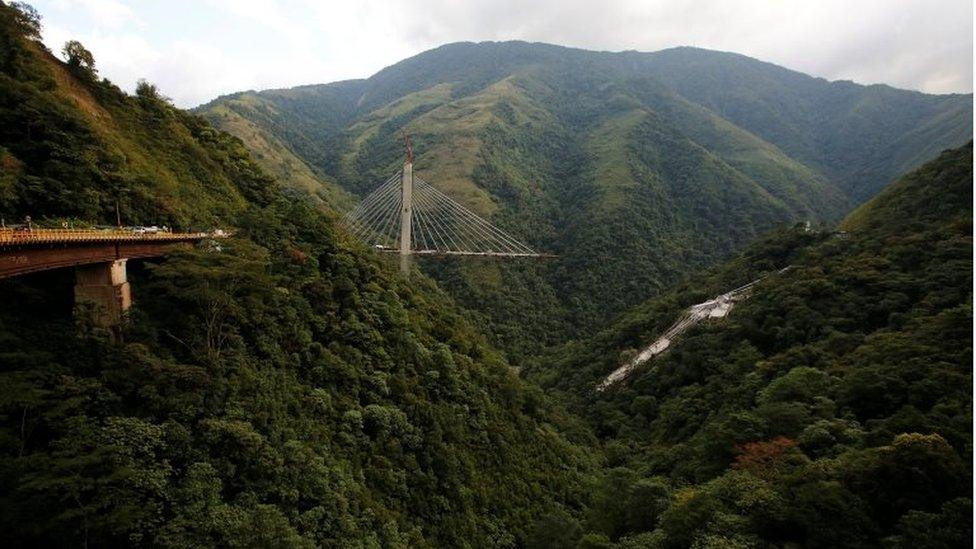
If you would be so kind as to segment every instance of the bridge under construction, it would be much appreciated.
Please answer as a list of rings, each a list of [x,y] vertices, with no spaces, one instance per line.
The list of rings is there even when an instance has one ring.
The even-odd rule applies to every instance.
[[[400,254],[400,272],[409,274],[410,256],[470,256],[516,258],[539,258],[556,257],[551,254],[540,253],[463,206],[413,173],[413,153],[409,138],[405,136],[407,159],[402,169],[390,177],[344,217],[345,224],[356,238],[379,251]]]

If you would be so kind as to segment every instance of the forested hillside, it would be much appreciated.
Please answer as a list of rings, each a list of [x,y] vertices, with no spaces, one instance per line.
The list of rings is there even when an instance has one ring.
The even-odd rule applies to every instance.
[[[224,96],[198,110],[217,126],[238,135],[260,158],[271,141],[286,147],[283,156],[300,158],[306,168],[362,197],[386,179],[402,163],[401,131],[414,135],[417,174],[537,249],[559,254],[559,260],[541,263],[427,262],[422,266],[467,307],[479,312],[492,338],[515,357],[535,353],[542,347],[582,336],[689,274],[727,257],[772,228],[795,221],[834,222],[899,175],[948,147],[964,144],[971,132],[972,95],[935,96],[878,86],[825,81],[739,55],[687,48],[650,53],[607,53],[520,42],[450,44],[397,63],[364,80]]]
[[[5,547],[483,547],[588,549],[939,548],[972,546],[972,178],[971,96],[938,96],[819,80],[737,55],[682,48],[654,53],[597,53],[537,44],[454,44],[411,58],[364,80],[222,97],[196,114],[176,109],[151,83],[141,82],[134,97],[98,75],[96,60],[76,41],[66,45],[64,63],[39,43],[40,20],[30,7],[0,1],[0,214],[8,222],[31,215],[38,224],[166,224],[180,229],[229,228],[234,236],[174,251],[165,258],[128,262],[135,303],[122,324],[108,331],[74,308],[70,268],[0,280],[0,542]],[[400,167],[399,132],[413,134],[419,175],[536,248],[561,254],[557,262],[426,261],[408,278],[345,232],[335,214]],[[726,318],[702,321],[619,385],[598,393],[596,383],[664,332],[687,307],[762,277]],[[930,160],[874,195],[889,179],[926,158]]]
[[[100,82],[93,67],[80,58],[64,65],[35,41],[24,41],[6,12],[0,52],[0,124],[0,207],[8,221],[21,221],[25,215],[74,219],[86,222],[115,222],[117,205],[126,224],[165,224],[179,228],[211,226],[221,218],[229,220],[243,212],[249,204],[266,204],[272,199],[271,179],[255,167],[241,141],[215,129],[198,117],[170,107],[151,84],[139,85],[137,97],[130,97],[109,82]]]
[[[459,315],[451,300],[420,276],[408,284],[344,238],[330,217],[280,187],[252,161],[242,143],[194,115],[173,108],[147,83],[132,98],[96,74],[94,59],[78,44],[65,65],[38,44],[38,18],[28,9],[0,3],[0,208],[8,220],[32,214],[38,221],[114,222],[116,199],[126,222],[236,228],[236,237],[145,264],[129,262],[135,305],[116,341],[71,311],[72,271],[55,271],[0,281],[0,538],[4,547],[216,547],[515,547],[529,535],[536,519],[558,511],[578,514],[585,499],[584,479],[596,461],[591,451],[566,439],[574,421],[552,407],[537,388],[527,386]],[[579,428],[573,437],[586,442],[588,434]]]
[[[971,144],[949,151],[898,181],[844,220],[845,233],[806,231],[802,226],[773,233],[733,260],[625,314],[614,325],[591,338],[565,346],[523,371],[526,376],[561,396],[589,420],[604,444],[609,466],[589,512],[589,546],[652,547],[750,547],[799,545],[805,547],[968,547],[972,542],[972,253],[973,149]],[[751,298],[737,305],[727,319],[708,321],[680,337],[666,353],[651,360],[627,382],[600,394],[593,390],[600,379],[669,327],[683,308],[787,266],[793,266],[758,283]]]

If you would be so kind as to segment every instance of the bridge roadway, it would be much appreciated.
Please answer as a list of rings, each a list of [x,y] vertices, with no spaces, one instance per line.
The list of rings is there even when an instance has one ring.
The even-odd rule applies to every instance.
[[[26,230],[1,228],[0,233],[0,279],[59,268],[74,268],[76,281],[74,290],[76,303],[94,305],[94,319],[100,325],[113,326],[119,323],[131,305],[131,291],[127,279],[126,260],[161,256],[174,247],[211,238],[226,237],[222,231],[185,233],[161,232],[139,232],[121,229],[100,230],[92,229],[38,229]]]
[[[193,242],[224,235],[201,232],[185,233],[162,232],[140,233],[119,229],[104,230],[88,229],[36,229],[25,231],[0,228],[0,278],[15,276],[46,270],[119,260],[161,256],[174,244]]]

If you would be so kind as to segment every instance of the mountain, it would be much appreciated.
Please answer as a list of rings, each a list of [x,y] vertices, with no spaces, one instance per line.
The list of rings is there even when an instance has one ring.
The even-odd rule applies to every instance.
[[[899,176],[933,158],[944,148],[964,144],[972,135],[972,96],[960,94],[932,95],[897,89],[884,85],[861,86],[849,81],[829,82],[736,54],[713,52],[692,48],[678,48],[659,52],[648,71],[690,100],[703,106],[779,147],[782,151],[825,176],[848,194],[856,204],[867,200]]]
[[[589,510],[594,539],[624,540],[620,546],[715,546],[946,547],[966,546],[972,536],[972,275],[973,142],[943,154],[897,181],[844,219],[841,232],[820,232],[799,226],[774,232],[731,260],[630,311],[600,333],[552,352],[523,370],[523,374],[562,398],[587,419],[602,439],[610,466]],[[683,309],[762,277],[748,298],[736,304],[725,319],[706,320],[673,340],[665,352],[643,364],[628,380],[601,393],[593,390],[601,379],[663,333]],[[634,515],[632,508],[650,500],[646,513]]]
[[[286,187],[299,190],[318,204],[326,204],[335,210],[347,210],[357,202],[353,196],[320,171],[313,168],[293,152],[278,135],[288,135],[289,129],[295,122],[286,118],[280,120],[281,114],[261,102],[251,101],[244,97],[235,102],[213,106],[209,111],[209,117],[213,120],[219,120],[222,129],[240,138],[246,145],[256,163],[267,173],[273,176]],[[274,132],[266,128],[277,126]],[[309,155],[313,151],[304,151]]]
[[[241,141],[168,104],[151,85],[141,84],[133,97],[97,76],[90,58],[79,44],[69,64],[60,62],[39,44],[39,20],[25,5],[0,3],[0,208],[9,220],[31,215],[39,225],[115,222],[116,199],[124,222],[234,228],[234,238],[127,266],[135,303],[114,341],[82,315],[72,317],[71,269],[0,280],[0,524],[4,547],[100,546],[251,547],[515,547],[529,536],[535,519],[565,510],[578,515],[585,499],[585,479],[596,463],[586,432],[533,386],[527,385],[462,317],[450,299],[421,276],[407,282],[345,238],[330,216],[279,185],[253,161]]]
[[[402,164],[401,131],[413,135],[417,157],[415,168],[423,178],[535,248],[558,254],[560,259],[539,264],[428,260],[421,265],[467,307],[475,311],[493,340],[515,356],[534,354],[539,348],[584,335],[687,275],[727,257],[770,229],[799,220],[832,223],[900,174],[947,147],[963,144],[971,133],[972,95],[936,96],[878,86],[825,81],[739,55],[689,48],[652,52],[597,52],[524,42],[453,43],[402,61],[366,79],[223,96],[197,110],[215,125],[237,135],[254,151],[264,154],[264,141],[276,141],[313,172],[362,198]]]
[[[240,140],[171,105],[147,82],[131,97],[97,74],[91,54],[75,42],[64,64],[39,44],[40,22],[29,5],[0,2],[0,210],[12,220],[31,215],[39,225],[127,222],[232,228],[233,237],[128,265],[136,303],[112,335],[72,308],[72,272],[64,268],[0,281],[0,538],[7,547],[83,546],[700,548],[715,547],[967,547],[972,539],[972,143],[944,152],[848,214],[836,231],[793,220],[834,219],[852,195],[848,187],[740,124],[642,72],[656,54],[605,54],[526,44],[445,47],[433,65],[418,57],[365,80],[224,98],[205,113],[247,134]],[[467,204],[533,243],[561,247],[561,264],[429,262],[422,265],[482,312],[465,311],[422,272],[405,279],[336,224],[334,207],[398,165],[394,134],[406,126],[425,153],[416,163]],[[673,339],[667,349],[610,390],[594,391],[597,382],[666,330],[687,308],[755,280],[725,318],[706,319]],[[515,350],[584,335],[513,365],[486,341],[472,320]],[[571,323],[597,319],[647,293],[656,293],[592,334]],[[818,151],[814,139],[795,150]]]

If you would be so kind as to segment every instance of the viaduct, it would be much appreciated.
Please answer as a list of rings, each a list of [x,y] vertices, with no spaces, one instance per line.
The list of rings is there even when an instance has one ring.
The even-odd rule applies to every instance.
[[[52,269],[75,268],[75,304],[91,304],[95,306],[96,322],[106,327],[118,324],[132,303],[130,286],[127,280],[126,260],[161,256],[171,249],[214,237],[222,237],[224,233],[176,233],[168,232],[140,233],[119,229],[103,230],[47,229],[18,230],[5,228],[0,230],[0,279]]]

